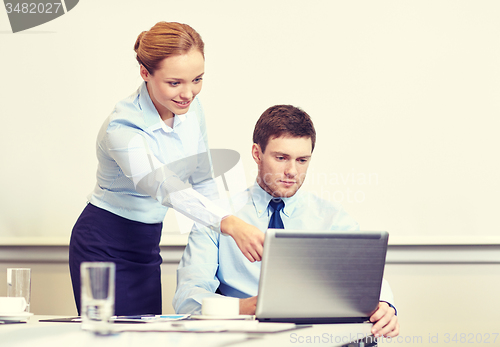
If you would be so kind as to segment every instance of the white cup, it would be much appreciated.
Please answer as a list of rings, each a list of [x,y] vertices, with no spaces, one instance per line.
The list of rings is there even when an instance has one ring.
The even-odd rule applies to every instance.
[[[27,305],[26,301],[24,297],[0,297],[0,314],[16,314],[23,313],[27,306]]]
[[[222,316],[231,317],[239,315],[239,299],[231,297],[210,297],[202,299],[202,315],[213,316]]]

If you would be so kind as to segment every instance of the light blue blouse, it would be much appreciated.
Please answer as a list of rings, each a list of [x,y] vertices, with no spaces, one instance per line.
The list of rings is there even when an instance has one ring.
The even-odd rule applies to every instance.
[[[229,214],[209,201],[217,197],[217,188],[213,181],[210,160],[204,114],[199,100],[195,97],[187,114],[175,116],[172,129],[163,122],[152,102],[144,82],[132,95],[118,103],[112,113],[103,124],[98,135],[96,148],[98,161],[97,182],[93,192],[88,196],[88,201],[96,206],[128,219],[145,223],[155,223],[162,222],[169,207],[173,208],[194,220],[219,232],[221,218]]]

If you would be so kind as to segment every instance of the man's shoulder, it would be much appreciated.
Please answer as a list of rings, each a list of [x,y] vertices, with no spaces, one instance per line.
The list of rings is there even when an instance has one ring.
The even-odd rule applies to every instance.
[[[359,225],[355,219],[346,211],[340,202],[324,199],[309,191],[302,191],[299,197],[299,201],[300,218],[304,218],[310,224],[318,226],[321,225],[323,228],[335,230],[355,230],[359,229]]]
[[[342,210],[343,208],[340,202],[328,200],[321,197],[310,191],[305,190],[300,192],[300,194],[298,197],[299,201],[303,204],[308,204],[309,207],[316,208],[324,210]]]

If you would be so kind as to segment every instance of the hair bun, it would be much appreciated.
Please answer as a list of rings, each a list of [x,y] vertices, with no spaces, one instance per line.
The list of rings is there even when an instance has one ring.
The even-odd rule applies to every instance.
[[[163,59],[175,55],[187,53],[192,49],[196,49],[204,56],[204,44],[199,34],[192,28],[189,25],[172,22],[158,22],[148,31],[144,31],[139,34],[135,43],[134,48],[136,55],[136,59],[139,64],[143,66],[152,74],[158,69]]]
[[[134,51],[137,52],[139,48],[140,44],[141,41],[143,37],[147,32],[148,31],[145,31],[141,32],[138,36],[134,46]]]

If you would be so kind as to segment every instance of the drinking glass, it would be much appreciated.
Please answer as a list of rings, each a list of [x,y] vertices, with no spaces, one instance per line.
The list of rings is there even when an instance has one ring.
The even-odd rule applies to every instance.
[[[7,268],[7,297],[24,297],[26,301],[26,307],[24,312],[30,312],[31,286],[31,268]]]
[[[115,294],[115,264],[111,262],[83,262],[81,265],[81,306],[82,328],[86,330],[91,330],[97,333],[105,334],[111,332],[111,318],[114,314]]]

